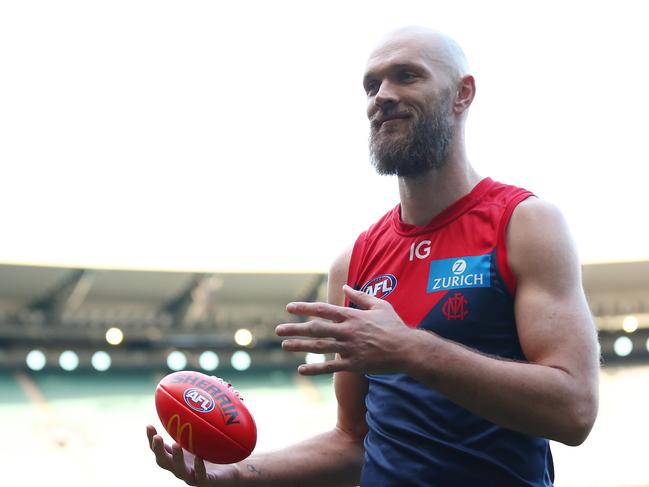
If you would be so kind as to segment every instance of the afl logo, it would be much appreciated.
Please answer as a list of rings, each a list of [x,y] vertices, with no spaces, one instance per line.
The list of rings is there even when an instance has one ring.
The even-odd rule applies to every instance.
[[[191,409],[201,413],[206,413],[212,411],[215,406],[215,402],[211,396],[200,389],[191,388],[186,390],[183,395],[186,403]]]
[[[467,265],[466,261],[462,259],[458,259],[453,263],[452,267],[452,271],[455,275],[459,275],[465,272]]]
[[[391,274],[383,274],[372,279],[362,286],[361,291],[367,294],[378,298],[383,299],[391,293],[393,292],[397,284],[397,280],[395,276]]]

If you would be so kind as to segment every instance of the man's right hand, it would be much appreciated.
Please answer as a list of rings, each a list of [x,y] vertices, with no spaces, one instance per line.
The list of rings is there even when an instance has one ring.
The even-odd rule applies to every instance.
[[[170,446],[166,444],[153,426],[147,425],[147,435],[150,448],[155,455],[158,466],[169,471],[189,485],[203,487],[234,487],[239,485],[239,471],[236,465],[220,465],[210,463],[185,451],[176,443]]]

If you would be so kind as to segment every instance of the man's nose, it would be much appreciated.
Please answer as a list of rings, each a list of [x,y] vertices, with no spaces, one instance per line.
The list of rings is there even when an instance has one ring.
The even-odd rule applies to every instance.
[[[398,101],[398,97],[394,85],[387,80],[382,82],[375,96],[375,104],[383,109],[390,105],[396,104]]]

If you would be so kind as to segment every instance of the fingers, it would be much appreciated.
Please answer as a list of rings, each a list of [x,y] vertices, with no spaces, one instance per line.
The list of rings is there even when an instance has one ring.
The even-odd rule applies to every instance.
[[[147,425],[146,429],[147,433],[147,437],[149,442],[149,445],[150,449],[153,449],[153,438],[157,433],[155,427],[151,425]]]
[[[318,338],[328,338],[341,339],[345,337],[345,331],[337,324],[320,320],[312,320],[304,323],[287,323],[278,325],[275,331],[278,336],[298,336]]]
[[[151,425],[147,425],[147,436],[149,441],[149,445],[152,450],[153,450],[153,439],[157,434],[155,427]],[[169,453],[171,453],[171,447],[165,444],[161,437],[159,437],[163,442],[163,448]]]
[[[172,446],[172,454],[173,472],[179,479],[183,480],[190,485],[195,485],[195,478],[194,471],[188,471],[185,462],[183,450],[179,444],[175,443]]]
[[[349,360],[343,359],[338,359],[316,364],[303,364],[298,367],[298,372],[302,375],[309,376],[316,375],[329,374],[342,371],[351,371],[351,364]]]
[[[175,443],[170,447],[164,443],[163,438],[156,434],[156,429],[150,425],[147,428],[147,435],[150,447],[156,458],[156,463],[162,468],[170,471],[177,477],[190,485],[196,485],[196,476],[193,469],[188,469],[185,462],[184,453],[179,444]],[[203,465],[203,471],[206,469]],[[206,479],[206,474],[203,475]]]
[[[306,316],[314,316],[337,322],[343,322],[349,315],[349,308],[334,305],[320,302],[311,303],[303,302],[292,302],[287,305],[287,311],[292,314]]]
[[[301,352],[309,352],[322,354],[331,353],[340,353],[345,351],[342,343],[331,339],[309,339],[305,340],[301,339],[291,339],[282,341],[282,348],[284,351]]]
[[[365,310],[370,309],[376,305],[385,301],[370,295],[362,291],[355,290],[351,287],[347,285],[343,285],[343,290],[344,294],[348,297],[351,302],[356,305],[361,309]]]
[[[201,458],[195,456],[194,463],[194,469],[195,475],[196,485],[200,487],[206,486],[208,485],[208,481],[206,469],[204,462]]]
[[[151,439],[151,449],[154,453],[156,458],[156,462],[161,468],[172,471],[172,461],[170,453],[166,450],[163,439],[158,435],[154,435]]]

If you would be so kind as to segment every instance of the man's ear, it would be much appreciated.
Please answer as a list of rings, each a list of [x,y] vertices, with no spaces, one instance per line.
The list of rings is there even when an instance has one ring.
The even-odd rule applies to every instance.
[[[454,106],[454,112],[459,113],[466,111],[469,107],[474,99],[476,90],[475,85],[475,78],[471,75],[466,75],[462,77],[457,86],[457,91]]]

